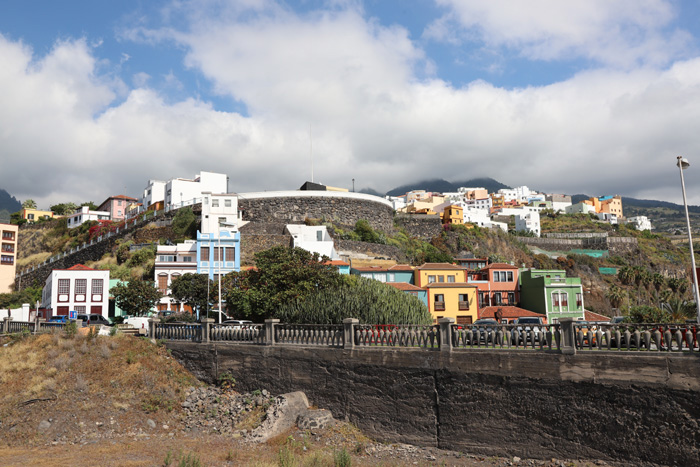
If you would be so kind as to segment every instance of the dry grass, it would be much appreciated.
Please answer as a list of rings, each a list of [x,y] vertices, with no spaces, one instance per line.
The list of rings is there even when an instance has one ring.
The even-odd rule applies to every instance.
[[[32,266],[37,265],[43,262],[51,256],[51,252],[39,252],[26,257],[20,258],[17,259],[16,264],[18,268],[24,268]]]

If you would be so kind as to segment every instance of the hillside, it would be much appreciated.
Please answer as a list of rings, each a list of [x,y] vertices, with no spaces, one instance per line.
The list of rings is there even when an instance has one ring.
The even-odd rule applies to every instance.
[[[484,187],[490,192],[496,192],[500,189],[512,188],[491,178],[475,178],[461,182],[451,182],[441,179],[425,180],[407,184],[400,186],[388,191],[385,195],[396,196],[400,196],[409,191],[416,190],[422,190],[438,192],[457,192],[459,187]]]
[[[21,203],[17,199],[12,196],[4,189],[0,189],[0,222],[9,222],[11,214],[21,209]]]

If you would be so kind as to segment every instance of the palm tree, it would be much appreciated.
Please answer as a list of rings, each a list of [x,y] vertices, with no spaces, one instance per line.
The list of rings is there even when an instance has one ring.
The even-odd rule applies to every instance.
[[[695,304],[677,297],[673,297],[662,305],[662,309],[670,314],[670,321],[673,323],[683,322],[685,319],[694,317],[695,311]]]
[[[606,294],[606,297],[610,302],[613,308],[619,308],[623,302],[626,295],[625,291],[621,288],[613,284],[608,290]]]
[[[660,292],[662,288],[666,285],[666,279],[662,274],[658,273],[654,273],[651,278],[651,281],[657,292]]]
[[[622,284],[629,285],[634,280],[634,276],[631,268],[627,266],[623,266],[618,272],[618,278]]]

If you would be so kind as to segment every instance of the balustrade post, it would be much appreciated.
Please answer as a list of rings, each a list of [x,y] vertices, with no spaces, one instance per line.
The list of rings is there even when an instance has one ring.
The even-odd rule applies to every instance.
[[[156,333],[156,327],[160,320],[159,318],[151,318],[148,320],[149,326],[148,333],[148,337],[151,339],[155,339]]]
[[[3,332],[4,334],[8,334],[9,333],[10,321],[12,321],[12,317],[5,317],[3,323]]]
[[[210,340],[210,333],[211,325],[216,321],[212,318],[203,318],[201,321],[201,329],[202,333],[201,340],[202,343],[208,343]]]
[[[455,318],[448,317],[446,318],[442,318],[438,320],[439,328],[439,333],[440,351],[447,352],[451,352],[453,347],[452,342],[452,326],[455,322]]]
[[[275,345],[275,326],[281,321],[278,319],[267,319],[264,321],[265,327],[265,340],[264,344],[271,346]]]
[[[561,353],[567,355],[576,355],[576,349],[574,327],[574,318],[561,318],[559,322],[561,326],[562,341],[561,344]]]
[[[35,324],[34,333],[37,334],[40,332],[43,325],[46,321],[45,319],[41,318],[37,318],[35,322]]]
[[[347,318],[343,320],[343,349],[355,349],[355,344],[354,337],[355,325],[359,325],[359,319],[353,318]]]

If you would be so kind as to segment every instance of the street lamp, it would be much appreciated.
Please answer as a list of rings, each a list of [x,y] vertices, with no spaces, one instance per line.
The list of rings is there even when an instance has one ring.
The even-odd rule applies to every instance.
[[[690,166],[689,161],[681,156],[677,156],[677,165],[679,169],[681,181],[683,198],[687,225],[689,244],[691,260],[692,270],[693,288],[695,297],[697,313],[696,318],[698,323],[700,323],[700,291],[698,285],[696,266],[693,247],[692,235],[687,203],[683,171]]]

